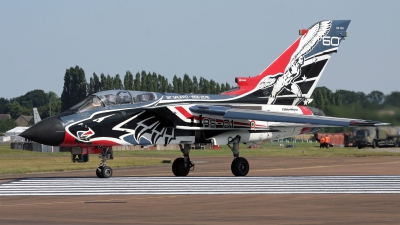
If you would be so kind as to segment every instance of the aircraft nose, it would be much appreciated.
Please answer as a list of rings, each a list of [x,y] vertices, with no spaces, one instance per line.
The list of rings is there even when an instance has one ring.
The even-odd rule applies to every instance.
[[[62,121],[57,117],[54,116],[41,121],[38,123],[34,125],[19,135],[25,138],[42,144],[54,146],[58,146],[63,143],[65,135],[64,125]]]

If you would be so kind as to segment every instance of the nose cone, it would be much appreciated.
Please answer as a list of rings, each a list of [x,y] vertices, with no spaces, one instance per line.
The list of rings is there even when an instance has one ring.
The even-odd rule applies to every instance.
[[[54,146],[57,146],[63,143],[65,134],[64,126],[62,121],[57,117],[51,117],[41,121],[28,129],[19,135],[25,138],[42,144]]]

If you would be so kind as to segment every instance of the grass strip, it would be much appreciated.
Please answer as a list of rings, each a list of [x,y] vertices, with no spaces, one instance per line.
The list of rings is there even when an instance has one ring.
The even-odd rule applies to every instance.
[[[11,174],[22,174],[40,172],[69,171],[76,170],[94,170],[98,165],[100,161],[96,155],[90,155],[90,159],[88,163],[71,163],[71,154],[68,152],[52,153],[44,153],[31,151],[10,149],[10,145],[0,145],[0,175]],[[358,157],[381,156],[400,156],[400,153],[395,152],[375,151],[371,149],[359,150],[356,148],[338,148],[320,149],[316,143],[294,143],[295,148],[281,148],[278,143],[267,143],[256,148],[249,148],[244,144],[240,144],[240,155],[244,157],[251,156],[276,157]],[[134,151],[114,151],[115,158],[107,163],[113,168],[119,168],[141,166],[152,166],[163,165],[162,160],[173,160],[178,157],[182,157],[180,150],[165,150],[161,151],[153,150],[136,150]],[[213,150],[209,149],[203,150],[191,150],[190,155],[194,161],[196,156],[208,156],[212,157],[221,156],[232,156],[230,149],[226,146],[221,146],[220,150]]]

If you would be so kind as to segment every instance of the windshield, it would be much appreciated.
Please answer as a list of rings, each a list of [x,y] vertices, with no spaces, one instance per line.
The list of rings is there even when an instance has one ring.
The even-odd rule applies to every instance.
[[[157,99],[157,95],[152,92],[129,91],[121,90],[112,90],[106,91],[96,93],[88,97],[79,103],[69,109],[76,111],[81,111],[79,112],[91,110],[103,107],[113,106],[117,105],[132,104],[153,101]]]
[[[74,110],[81,111],[85,111],[90,110],[101,107],[105,107],[104,106],[101,101],[97,96],[92,95],[90,96],[89,96],[85,99],[72,107],[69,109],[76,111]]]

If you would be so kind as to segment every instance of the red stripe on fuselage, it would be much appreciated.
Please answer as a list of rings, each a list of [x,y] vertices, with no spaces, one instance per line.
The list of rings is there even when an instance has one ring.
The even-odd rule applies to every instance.
[[[176,106],[178,107],[175,107],[180,113],[188,119],[190,119],[194,116],[187,111],[187,110],[180,106]]]
[[[194,120],[198,120],[201,119],[197,116],[195,116],[190,113],[184,108],[180,106],[176,106],[178,107],[175,107],[180,113],[188,119],[192,119],[193,118]],[[204,118],[206,118],[205,116]]]
[[[304,116],[305,115],[313,115],[312,111],[306,106],[298,106],[301,110]]]
[[[65,132],[65,136],[64,141],[61,145],[62,146],[68,147],[79,146],[116,146],[121,145],[116,142],[111,141],[107,140],[100,140],[86,143],[82,142],[77,142],[75,138],[67,132]]]

